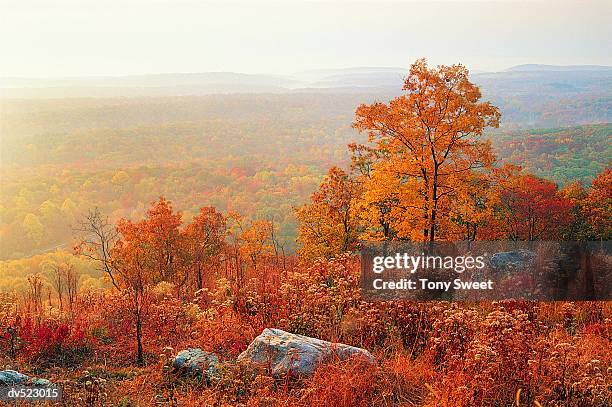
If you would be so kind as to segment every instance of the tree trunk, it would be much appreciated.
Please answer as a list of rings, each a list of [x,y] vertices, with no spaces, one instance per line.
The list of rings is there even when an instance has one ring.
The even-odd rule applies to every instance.
[[[137,350],[137,358],[136,363],[141,366],[144,365],[144,359],[142,341],[142,326],[141,309],[141,305],[142,297],[139,302],[139,296],[140,295],[136,294],[136,328]]]
[[[429,235],[429,240],[430,242],[434,242],[435,240],[435,229],[436,223],[435,225],[436,217],[436,208],[435,210],[436,203],[434,203],[434,209],[432,210],[431,223]]]
[[[421,169],[423,176],[425,192],[424,215],[425,224],[423,231],[423,240],[428,242],[428,238],[429,230],[427,224],[429,220],[429,185],[427,176],[427,172],[423,169]]]
[[[136,326],[137,348],[137,364],[140,365],[144,365],[144,360],[142,342],[142,324],[140,316],[140,313],[138,313],[137,318]]]
[[[198,260],[197,271],[197,288],[198,290],[202,290],[203,286],[203,278],[202,274],[201,265],[199,261]]]
[[[424,241],[428,241],[429,229],[427,228],[427,224],[429,220],[429,209],[426,200],[426,204],[424,210],[424,215],[425,223],[423,231],[423,235]]]
[[[438,199],[437,192],[437,168],[435,169],[433,180],[433,185],[432,202],[433,202],[430,222],[430,226],[429,241],[434,243],[435,239],[435,236],[437,208]]]
[[[10,357],[15,360],[16,352],[16,346],[15,342],[17,334],[17,329],[16,327],[12,327],[8,329],[8,330],[10,337]]]

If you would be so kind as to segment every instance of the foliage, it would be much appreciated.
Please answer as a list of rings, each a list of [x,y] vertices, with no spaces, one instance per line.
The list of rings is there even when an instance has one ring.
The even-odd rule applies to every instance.
[[[592,185],[585,199],[584,207],[590,224],[595,233],[597,238],[603,240],[609,240],[612,236],[612,167],[608,167],[593,180]]]
[[[612,125],[607,123],[587,125],[578,127],[520,130],[509,132],[498,132],[490,136],[495,153],[502,162],[521,165],[524,169],[536,175],[550,180],[562,185],[578,180],[586,184],[590,183],[598,173],[608,166],[612,151],[610,144],[610,136],[612,132]]]
[[[152,267],[145,311],[141,314],[145,367],[134,371],[134,326],[133,299],[128,290],[82,291],[72,313],[58,313],[58,308],[45,306],[40,309],[25,306],[33,298],[4,297],[0,319],[5,333],[20,318],[29,323],[19,323],[16,359],[35,366],[102,366],[112,388],[93,392],[97,399],[128,400],[136,404],[160,397],[190,404],[224,403],[312,405],[398,405],[409,403],[424,405],[507,405],[518,399],[524,404],[603,405],[611,401],[603,372],[610,368],[610,308],[608,303],[562,303],[510,302],[469,304],[390,302],[366,302],[359,297],[359,257],[347,254],[312,262],[278,258],[272,250],[260,252],[256,263],[243,256],[255,247],[275,246],[268,236],[263,244],[258,233],[241,237],[241,230],[233,228],[237,234],[224,249],[225,266],[211,270],[215,277],[205,279],[203,290],[189,284],[180,292],[172,281],[174,274]],[[268,325],[329,340],[365,347],[373,352],[379,362],[374,366],[356,360],[334,361],[320,368],[312,378],[301,381],[260,376],[255,378],[230,362]],[[220,381],[209,386],[161,374],[160,366],[175,350],[196,346],[220,354],[225,363]],[[122,238],[146,248],[154,246],[162,236],[176,236],[174,227],[147,229],[161,217],[171,226],[178,218],[163,199],[154,206],[146,218],[130,225],[139,229],[138,238],[128,233]],[[67,385],[67,399],[88,398],[88,387]],[[0,346],[6,350],[10,343],[4,333]],[[147,237],[145,230],[153,230],[161,236]],[[251,230],[248,223],[242,225],[242,232]],[[247,243],[254,235],[260,244]],[[250,249],[240,251],[242,242]]]
[[[508,166],[501,169],[497,174],[500,191],[499,202],[495,209],[493,226],[489,232],[489,236],[494,236],[498,232],[502,238],[513,240],[557,240],[561,238],[562,231],[572,221],[571,212],[572,202],[560,194],[556,184],[550,181],[536,177],[530,174],[524,174],[517,168]]]
[[[296,210],[296,217],[300,223],[297,241],[301,244],[300,254],[303,259],[315,259],[321,257],[331,257],[337,253],[345,252],[354,248],[358,235],[358,216],[357,200],[360,194],[360,185],[342,170],[336,167],[332,167],[318,190],[311,195],[311,203],[304,205]]]
[[[361,105],[356,112],[355,128],[368,133],[372,147],[360,147],[368,150],[371,158],[370,171],[364,173],[366,188],[363,198],[366,207],[375,206],[379,211],[378,217],[384,217],[398,237],[414,240],[434,241],[437,234],[444,234],[442,224],[449,219],[450,204],[454,199],[458,185],[479,169],[489,167],[493,161],[489,143],[478,140],[485,128],[498,126],[500,115],[498,109],[489,103],[480,101],[481,95],[479,88],[469,81],[467,69],[460,65],[428,68],[425,60],[420,60],[412,65],[403,87],[406,94],[392,100],[389,104],[377,103],[370,105]],[[368,193],[371,188],[375,191],[374,197]]]
[[[346,143],[363,143],[364,139],[349,127],[356,105],[392,98],[395,94],[359,93],[298,93],[287,95],[219,95],[198,97],[94,99],[1,100],[2,117],[0,122],[3,186],[0,195],[0,259],[25,259],[57,249],[69,250],[72,244],[73,226],[88,208],[99,207],[114,222],[122,218],[136,218],[159,196],[172,197],[175,207],[181,209],[186,221],[196,215],[202,205],[214,206],[221,212],[235,211],[252,219],[273,217],[278,224],[277,236],[289,251],[293,251],[298,226],[292,208],[305,204],[330,166],[347,164]],[[491,140],[493,149],[501,160],[524,166],[527,171],[563,184],[577,178],[587,184],[608,164],[610,128],[608,124],[514,131],[508,130],[515,122],[536,125],[532,115],[544,108],[549,118],[570,114],[585,115],[567,120],[553,120],[553,125],[606,122],[608,100],[577,99],[577,93],[567,94],[568,101],[544,104],[535,97],[552,91],[551,87],[510,96],[504,94],[505,87],[492,93],[503,97],[493,97],[487,88],[494,87],[489,79],[475,75],[472,80],[483,87],[485,97],[493,101],[504,115],[506,129],[483,135]],[[595,80],[588,92],[602,92],[601,81]],[[605,114],[591,113],[593,109],[603,110]]]
[[[352,143],[352,171],[332,167],[324,178],[324,169],[342,161],[340,151],[350,136],[348,113],[336,104],[363,101],[363,96],[347,95],[322,101],[320,96],[246,96],[181,99],[169,107],[156,101],[80,101],[79,107],[67,102],[34,102],[26,122],[13,111],[7,121],[12,159],[2,165],[9,173],[0,201],[2,256],[19,258],[0,263],[0,362],[63,383],[66,405],[248,405],[345,406],[610,405],[611,333],[610,302],[550,303],[517,301],[465,303],[368,302],[361,298],[359,257],[352,253],[360,239],[523,239],[610,239],[610,169],[603,170],[588,187],[578,183],[557,184],[513,165],[495,165],[490,143],[480,139],[486,126],[497,126],[500,114],[492,104],[480,101],[480,92],[461,65],[431,69],[421,60],[413,65],[401,95],[390,102],[361,105],[354,127],[371,134],[369,144]],[[376,356],[375,365],[359,359],[331,360],[309,378],[255,376],[234,360],[265,327],[276,327],[297,333],[366,348]],[[167,367],[173,354],[193,346],[217,353],[221,360],[219,381],[179,378]],[[75,237],[74,254],[59,250],[24,258],[27,254],[64,244]],[[295,234],[294,210],[299,223],[299,255],[292,254],[289,241]],[[585,132],[600,141],[605,125],[566,131]],[[123,113],[125,128],[106,129]],[[212,156],[223,147],[227,157]],[[551,136],[546,142],[564,144]],[[557,137],[567,132],[549,131]]]

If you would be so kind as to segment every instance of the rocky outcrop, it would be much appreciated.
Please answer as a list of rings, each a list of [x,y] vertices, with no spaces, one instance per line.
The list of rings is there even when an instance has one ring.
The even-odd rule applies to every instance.
[[[511,272],[525,269],[533,265],[536,255],[533,251],[525,250],[516,250],[518,251],[501,252],[493,254],[490,259],[490,263],[497,271]]]
[[[46,386],[50,386],[52,384],[49,380],[40,378],[30,378],[29,376],[13,370],[8,369],[0,372],[0,385],[26,385],[38,387]]]
[[[239,355],[238,362],[245,363],[268,370],[273,376],[284,376],[289,375],[303,377],[311,376],[319,365],[329,359],[336,357],[343,360],[353,356],[365,358],[369,363],[374,363],[374,358],[367,350],[339,343],[334,343],[310,337],[289,333],[279,329],[266,328],[259,336],[255,338],[245,351]]]
[[[176,373],[189,376],[202,377],[207,381],[208,381],[218,378],[218,372],[219,360],[217,356],[198,348],[190,348],[179,352],[172,360],[172,365]]]
[[[4,385],[8,385],[25,384],[31,379],[26,375],[13,370],[5,370],[0,372],[0,384]]]

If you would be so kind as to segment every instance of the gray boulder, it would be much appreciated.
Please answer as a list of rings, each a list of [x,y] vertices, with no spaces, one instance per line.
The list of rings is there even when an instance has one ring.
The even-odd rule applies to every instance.
[[[509,272],[518,270],[522,270],[533,265],[534,260],[536,256],[535,252],[527,250],[516,250],[518,251],[501,252],[493,254],[490,259],[490,263],[496,270]]]
[[[47,387],[53,385],[48,379],[38,378],[32,378],[27,375],[18,372],[13,370],[5,370],[0,372],[0,385],[22,385],[38,387]]]
[[[255,338],[245,351],[238,356],[238,361],[258,367],[269,368],[273,376],[283,376],[290,375],[302,377],[311,376],[319,365],[331,357],[337,356],[341,361],[357,355],[364,358],[371,363],[375,361],[373,356],[367,350],[339,343],[334,343],[310,337],[289,333],[279,329],[266,328],[259,336]]]
[[[190,348],[179,352],[172,360],[172,367],[178,372],[184,375],[202,377],[208,381],[218,378],[218,372],[219,360],[217,356],[198,348]]]
[[[48,379],[40,378],[33,378],[31,381],[31,385],[35,386],[36,387],[47,387],[52,385],[52,384]]]
[[[26,384],[30,379],[30,377],[26,375],[13,370],[5,370],[0,372],[0,384],[5,385]]]

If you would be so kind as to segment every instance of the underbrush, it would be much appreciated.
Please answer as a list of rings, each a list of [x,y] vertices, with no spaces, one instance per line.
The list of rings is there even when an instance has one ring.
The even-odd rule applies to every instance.
[[[612,404],[611,302],[551,303],[516,301],[472,303],[363,302],[359,297],[358,264],[354,257],[346,256],[288,270],[282,282],[250,278],[242,284],[219,278],[217,283],[189,297],[180,295],[171,287],[162,287],[152,293],[146,306],[143,336],[147,366],[135,367],[134,316],[128,312],[127,297],[114,293],[91,293],[81,295],[73,313],[24,315],[6,304],[2,307],[0,348],[4,363],[31,372],[48,372],[48,378],[65,384],[67,405],[149,405],[158,403],[162,405],[325,406],[490,406],[520,405],[605,406]],[[279,328],[292,332],[369,349],[377,360],[374,366],[359,360],[335,361],[320,366],[311,378],[275,378],[265,375],[254,375],[234,360],[265,327]],[[223,366],[220,380],[207,386],[202,380],[179,378],[164,368],[172,354],[189,347],[198,347],[218,354]]]

